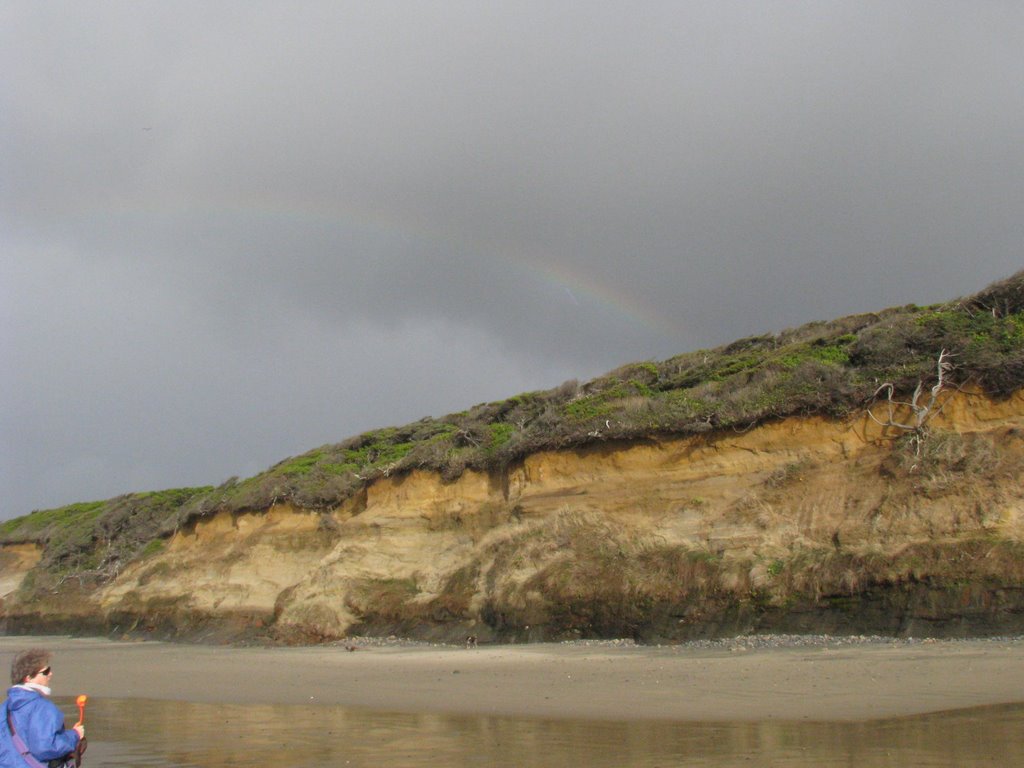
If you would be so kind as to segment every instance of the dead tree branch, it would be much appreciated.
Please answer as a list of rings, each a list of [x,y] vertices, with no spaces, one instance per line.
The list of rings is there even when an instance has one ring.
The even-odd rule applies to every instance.
[[[870,406],[866,411],[871,419],[881,426],[900,430],[906,433],[912,433],[918,454],[920,450],[920,441],[927,427],[928,421],[941,410],[942,405],[939,401],[940,395],[946,388],[946,377],[954,367],[950,359],[953,355],[944,349],[940,352],[937,362],[937,381],[931,389],[927,402],[920,402],[924,391],[924,383],[919,381],[909,402],[894,400],[895,386],[890,382],[882,383],[872,396],[877,399],[882,392],[886,392],[886,419],[876,417]],[[908,422],[898,421],[896,413],[899,408],[909,409],[912,419]]]

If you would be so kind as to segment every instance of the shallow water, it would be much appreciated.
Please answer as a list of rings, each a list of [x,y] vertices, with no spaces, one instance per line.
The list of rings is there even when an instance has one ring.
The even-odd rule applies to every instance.
[[[219,705],[164,701],[90,698],[86,717],[90,741],[84,764],[88,766],[159,766],[165,768],[230,768],[236,766],[333,766],[414,768],[420,766],[514,766],[528,768],[544,766],[638,766],[644,768],[679,766],[856,766],[862,768],[917,766],[1007,766],[1024,764],[1024,705],[1009,705],[860,723],[763,722],[735,723],[606,722],[382,712],[333,706]],[[54,697],[73,723],[77,718],[73,697]]]

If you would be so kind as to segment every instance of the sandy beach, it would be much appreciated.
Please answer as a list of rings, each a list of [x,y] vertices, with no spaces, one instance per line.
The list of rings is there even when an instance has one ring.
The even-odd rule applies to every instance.
[[[180,700],[213,703],[333,704],[387,710],[593,719],[702,721],[789,720],[861,720],[1024,701],[1024,640],[990,640],[852,644],[826,643],[816,647],[712,648],[549,644],[478,647],[362,645],[352,652],[341,646],[282,648],[238,648],[56,637],[0,637],[0,659],[7,666],[17,649],[38,645],[54,651],[54,695],[88,694],[92,697]]]

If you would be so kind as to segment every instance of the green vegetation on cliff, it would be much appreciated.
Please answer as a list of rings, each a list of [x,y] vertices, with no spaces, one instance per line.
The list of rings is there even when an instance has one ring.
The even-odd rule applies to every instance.
[[[281,500],[312,509],[327,509],[352,496],[380,476],[426,468],[454,480],[466,469],[500,472],[519,459],[537,451],[575,447],[606,441],[628,441],[660,436],[696,434],[720,429],[747,429],[763,422],[794,415],[818,414],[840,417],[866,407],[882,382],[891,382],[897,393],[910,393],[920,381],[934,381],[936,360],[943,349],[952,355],[954,387],[971,383],[998,397],[1024,387],[1024,276],[1024,271],[971,297],[931,307],[910,306],[805,325],[797,329],[743,339],[720,348],[687,353],[662,361],[629,364],[584,384],[571,380],[551,390],[526,393],[445,416],[369,432],[286,460],[251,478],[231,481],[189,502],[165,530],[216,510],[259,510]]]
[[[0,524],[0,543],[34,542],[43,546],[43,560],[23,589],[48,589],[70,578],[96,585],[114,577],[127,562],[152,554],[171,533],[215,512],[261,511],[280,501],[313,510],[328,510],[361,493],[373,480],[418,469],[435,471],[448,481],[458,478],[466,469],[502,473],[529,454],[545,450],[733,430],[742,431],[768,421],[808,414],[842,417],[868,408],[882,383],[891,383],[896,394],[904,398],[920,384],[933,385],[940,352],[949,354],[948,386],[977,386],[998,399],[1024,387],[1024,271],[971,297],[928,307],[909,306],[810,324],[777,334],[750,337],[716,349],[691,352],[665,360],[632,363],[586,383],[567,382],[551,390],[526,393],[438,418],[376,430],[284,460],[249,479],[231,479],[220,486],[130,494],[106,501],[77,504],[41,511]],[[712,572],[717,565],[699,553],[683,569],[698,575]],[[791,563],[769,563],[769,576],[788,579]],[[618,574],[636,590],[629,570]],[[679,573],[666,571],[668,581],[678,581]]]
[[[128,494],[105,501],[72,504],[54,509],[38,511],[0,524],[0,543],[33,543],[42,547],[43,555],[33,581],[36,588],[50,588],[63,579],[73,577],[80,583],[101,583],[113,577],[127,562],[152,552],[165,533],[166,522],[174,519],[191,499],[209,492],[212,488],[210,486]]]

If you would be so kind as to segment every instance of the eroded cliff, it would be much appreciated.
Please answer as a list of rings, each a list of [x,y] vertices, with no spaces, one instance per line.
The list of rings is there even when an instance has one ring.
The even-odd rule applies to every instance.
[[[952,392],[919,447],[860,413],[856,418],[793,417],[740,432],[732,429],[683,438],[601,443],[578,449],[535,453],[497,473],[467,471],[451,483],[427,470],[377,478],[362,493],[330,509],[312,511],[284,502],[258,512],[219,512],[197,519],[174,534],[163,548],[134,561],[102,585],[63,583],[54,593],[24,602],[14,588],[39,558],[25,545],[0,551],[7,631],[51,628],[209,638],[316,641],[366,633],[402,634],[426,638],[547,639],[587,636],[631,636],[650,641],[768,629],[974,635],[1024,629],[1024,490],[1024,392],[996,400],[979,391]]]

